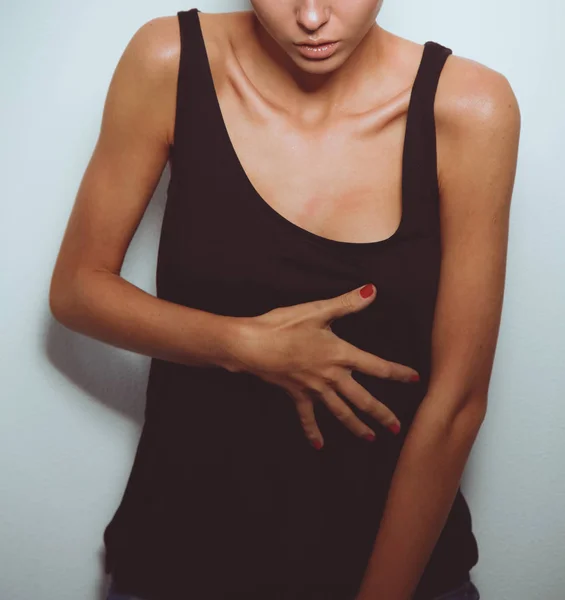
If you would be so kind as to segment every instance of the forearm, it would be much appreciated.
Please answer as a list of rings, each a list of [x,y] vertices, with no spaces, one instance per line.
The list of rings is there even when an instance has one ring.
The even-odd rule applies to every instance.
[[[478,402],[459,412],[452,418],[442,418],[431,401],[427,407],[422,406],[414,421],[403,446],[393,477],[380,527],[357,600],[410,600],[443,528],[457,491],[464,468],[482,420]]]
[[[234,370],[237,363],[233,354],[236,348],[239,329],[238,318],[215,314],[166,301],[149,294],[117,275],[104,271],[88,271],[75,278],[74,282],[51,296],[50,303],[51,311],[57,320],[70,329],[114,346],[159,359],[192,366],[216,366]]]

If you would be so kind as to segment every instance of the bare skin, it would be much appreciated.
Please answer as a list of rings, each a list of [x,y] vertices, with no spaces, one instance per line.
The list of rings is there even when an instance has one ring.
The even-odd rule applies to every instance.
[[[367,242],[387,238],[396,230],[400,221],[400,157],[411,83],[422,49],[419,45],[406,43],[407,67],[402,75],[389,64],[390,73],[374,75],[374,81],[364,80],[361,86],[354,86],[341,98],[318,91],[310,97],[303,92],[262,82],[256,66],[251,68],[252,75],[245,74],[259,49],[249,43],[252,21],[249,13],[233,16],[201,15],[216,87],[230,137],[248,177],[264,200],[290,221],[319,235],[342,241]],[[235,58],[242,44],[242,58]],[[384,70],[384,64],[376,72]]]
[[[401,212],[400,181],[401,153],[410,91],[423,47],[376,27],[367,52],[382,56],[368,64],[366,59],[343,81],[329,89],[304,92],[295,82],[276,80],[272,73],[273,58],[264,59],[265,52],[253,32],[256,27],[252,12],[219,14],[200,14],[201,26],[224,119],[233,145],[248,177],[264,201],[289,220],[303,228],[322,236],[347,242],[368,242],[389,238],[399,226]],[[168,139],[174,142],[174,113],[170,111],[168,125]],[[176,24],[161,23],[157,26],[176,28]]]

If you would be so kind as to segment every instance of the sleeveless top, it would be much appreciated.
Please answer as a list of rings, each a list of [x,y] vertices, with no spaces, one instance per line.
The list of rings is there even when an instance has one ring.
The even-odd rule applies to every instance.
[[[286,219],[262,199],[248,178],[231,143],[216,94],[197,9],[177,12],[181,37],[174,143],[171,147],[171,173],[158,250],[157,297],[185,306],[232,317],[257,316],[274,308],[334,297],[370,282],[379,290],[374,301],[362,311],[334,320],[333,333],[361,349],[416,369],[422,379],[415,383],[386,380],[354,371],[351,376],[398,416],[402,429],[397,436],[344,398],[354,413],[377,433],[374,443],[358,437],[338,421],[323,402],[315,402],[316,420],[324,438],[324,447],[318,451],[308,443],[293,402],[283,389],[248,373],[236,373],[217,367],[192,367],[153,358],[150,365],[144,422],[132,469],[120,503],[104,534],[107,573],[111,573],[116,590],[150,600],[170,597],[203,600],[251,599],[264,600],[354,600],[374,544],[393,472],[411,422],[427,390],[430,374],[431,336],[441,257],[434,98],[441,70],[451,50],[433,41],[426,42],[411,92],[402,155],[402,219],[395,233],[382,241],[363,243],[337,241],[312,233]],[[479,559],[468,506],[459,488],[446,522],[415,593],[414,600],[430,600],[470,579],[469,571]]]

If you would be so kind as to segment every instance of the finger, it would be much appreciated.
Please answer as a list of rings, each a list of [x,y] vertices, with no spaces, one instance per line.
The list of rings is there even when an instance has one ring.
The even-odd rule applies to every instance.
[[[300,422],[307,438],[312,445],[318,450],[322,448],[324,441],[323,437],[319,429],[315,418],[314,403],[312,399],[306,394],[300,390],[296,390],[288,393],[292,395],[295,402],[296,407]]]
[[[400,422],[394,413],[381,402],[376,399],[360,384],[350,376],[347,376],[334,383],[338,391],[356,406],[374,418],[395,433],[399,431],[401,426]]]
[[[369,352],[364,351],[352,344],[345,342],[348,346],[348,350],[345,354],[344,365],[351,369],[358,371],[384,379],[396,380],[411,383],[420,381],[419,373],[414,369],[405,365],[391,361],[386,360]]]
[[[340,421],[351,431],[356,435],[360,437],[364,437],[372,442],[375,438],[375,432],[362,422],[329,385],[321,391],[312,393],[317,394],[321,401],[323,401],[329,409],[336,417]]]
[[[330,323],[336,319],[351,313],[359,312],[370,304],[376,298],[376,289],[374,285],[370,284],[365,285],[340,295],[336,297],[325,300],[318,300],[311,303],[318,312],[318,316],[322,324]]]

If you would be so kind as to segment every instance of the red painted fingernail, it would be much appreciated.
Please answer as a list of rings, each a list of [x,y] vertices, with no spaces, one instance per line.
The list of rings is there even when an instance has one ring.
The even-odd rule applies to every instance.
[[[363,435],[364,439],[369,440],[367,441],[373,442],[376,438],[376,436],[375,435],[371,433],[368,433]]]
[[[373,288],[372,284],[367,284],[361,288],[359,294],[360,292],[361,297],[366,298],[370,297],[373,293]]]
[[[414,374],[410,377],[410,381],[416,382],[420,381],[420,377],[419,374]]]
[[[388,426],[388,429],[394,433],[394,434],[398,434],[400,430],[400,425],[396,423],[392,424],[393,425]]]
[[[314,448],[318,450],[321,449],[322,445],[322,443],[318,440],[316,440],[312,442],[312,444],[314,447]]]

